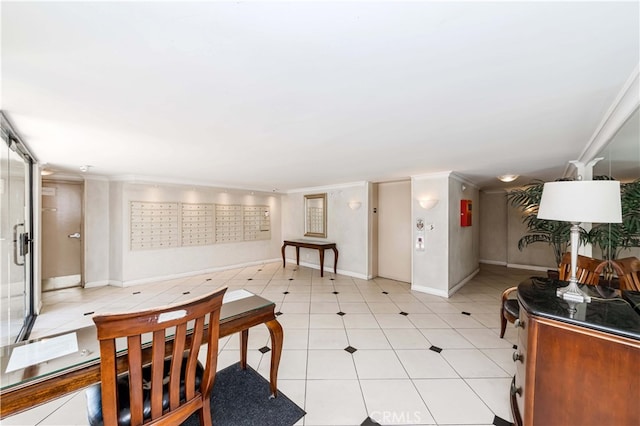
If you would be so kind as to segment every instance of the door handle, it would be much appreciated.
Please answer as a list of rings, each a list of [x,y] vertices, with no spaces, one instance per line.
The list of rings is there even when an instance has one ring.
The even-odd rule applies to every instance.
[[[24,253],[24,248],[23,243],[24,245],[23,234],[19,233],[18,230],[19,227],[24,227],[24,223],[19,223],[13,226],[13,261],[15,265],[19,266],[23,266],[25,265],[24,261],[20,262],[18,258],[20,255],[24,256],[23,251]],[[19,251],[18,247],[18,243],[22,244]]]
[[[79,239],[81,238],[81,234],[78,232],[74,232],[76,233],[70,234],[69,233],[68,238],[72,238]]]

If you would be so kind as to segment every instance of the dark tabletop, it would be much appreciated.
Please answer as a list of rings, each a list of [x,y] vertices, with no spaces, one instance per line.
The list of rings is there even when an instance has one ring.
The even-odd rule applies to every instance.
[[[556,288],[568,285],[568,282],[538,277],[531,277],[518,285],[518,299],[525,309],[534,315],[581,326],[637,340],[640,340],[640,313],[633,309],[633,300],[640,302],[640,292],[620,291],[606,287],[583,285],[579,285],[582,290],[590,295],[592,299],[590,303],[579,303],[569,302],[556,296]],[[570,311],[573,306],[574,312]]]

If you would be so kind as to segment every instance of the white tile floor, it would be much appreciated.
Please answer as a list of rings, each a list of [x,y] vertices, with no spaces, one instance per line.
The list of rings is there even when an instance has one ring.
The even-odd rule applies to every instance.
[[[318,270],[272,263],[263,265],[125,288],[106,287],[89,289],[68,289],[44,294],[44,309],[33,329],[32,336],[37,337],[60,332],[91,324],[90,312],[111,312],[135,309],[169,303],[208,292],[221,285],[227,285],[230,290],[243,288],[276,302],[285,336],[278,381],[279,389],[307,412],[299,425],[360,425],[368,416],[382,424],[492,425],[496,416],[511,422],[508,398],[511,378],[515,371],[511,356],[516,338],[516,330],[509,326],[504,340],[499,338],[499,311],[500,295],[503,290],[538,272],[482,264],[480,273],[449,299],[411,291],[409,284],[385,279],[363,280],[327,273],[321,278]],[[84,392],[82,391],[3,420],[1,425],[86,425]],[[258,349],[269,344],[269,335],[264,325],[250,330],[248,363],[268,378],[270,351],[263,355]],[[221,369],[238,361],[239,339],[234,335],[221,340],[218,365]],[[349,346],[358,349],[352,354],[344,350]],[[433,346],[443,349],[440,353],[429,349]]]

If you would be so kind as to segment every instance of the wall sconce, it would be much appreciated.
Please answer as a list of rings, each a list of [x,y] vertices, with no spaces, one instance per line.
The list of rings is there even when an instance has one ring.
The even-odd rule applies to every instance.
[[[348,201],[348,206],[349,206],[351,210],[357,210],[360,208],[362,203],[359,201],[350,201],[349,203]]]
[[[439,200],[437,199],[422,199],[418,201],[420,202],[419,203],[422,208],[426,210],[429,210],[436,206]]]

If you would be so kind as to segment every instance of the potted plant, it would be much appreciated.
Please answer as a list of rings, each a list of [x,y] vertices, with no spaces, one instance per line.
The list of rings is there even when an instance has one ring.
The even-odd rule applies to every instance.
[[[563,255],[567,250],[570,240],[570,233],[571,223],[567,222],[538,219],[537,215],[542,194],[543,188],[545,182],[540,180],[535,180],[521,188],[512,190],[507,193],[507,198],[512,206],[520,209],[523,213],[523,221],[527,228],[527,233],[518,240],[518,249],[522,250],[529,245],[535,243],[547,243],[552,247],[554,254],[556,265],[560,264]],[[558,271],[549,271],[551,276]],[[563,178],[555,181],[572,180]]]

